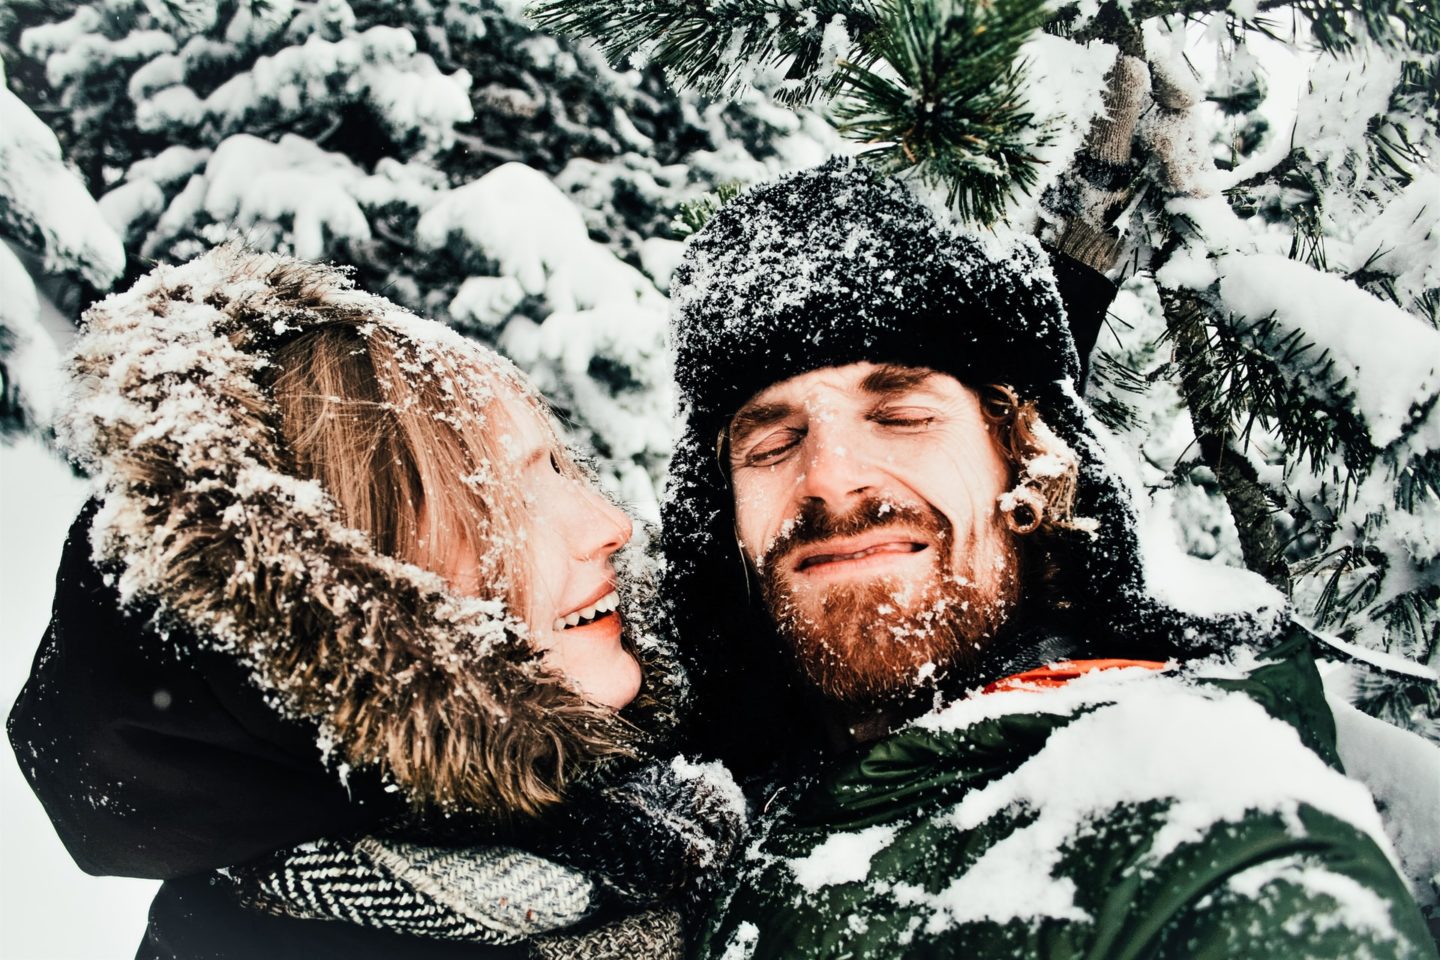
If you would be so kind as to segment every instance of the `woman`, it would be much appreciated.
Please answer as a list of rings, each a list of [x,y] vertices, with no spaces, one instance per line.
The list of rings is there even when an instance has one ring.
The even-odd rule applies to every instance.
[[[529,947],[479,946],[365,930],[369,927],[507,944],[612,908],[696,889],[733,840],[738,812],[722,782],[679,763],[638,769],[631,757],[659,747],[676,680],[657,641],[623,627],[612,557],[631,538],[629,521],[596,493],[557,440],[541,402],[512,365],[452,332],[359,291],[337,270],[226,247],[177,268],[161,268],[91,310],[74,358],[75,399],[60,433],[71,452],[94,476],[100,493],[75,523],[62,560],[52,623],[9,722],[13,748],[69,851],[87,872],[162,878],[141,957],[525,955]],[[318,856],[331,872],[361,869],[382,893],[341,903],[304,869]],[[509,849],[541,849],[587,874]],[[345,917],[351,924],[294,919],[294,915]]]

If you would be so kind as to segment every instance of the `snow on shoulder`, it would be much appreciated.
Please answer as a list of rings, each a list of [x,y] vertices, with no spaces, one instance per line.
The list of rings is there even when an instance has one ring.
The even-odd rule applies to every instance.
[[[1296,731],[1242,694],[1193,684],[1190,668],[1159,673],[1137,669],[1096,671],[1055,689],[1000,692],[961,701],[919,723],[934,730],[956,729],[1005,713],[1081,714],[1054,732],[1036,754],[1010,774],[968,795],[945,816],[957,830],[968,831],[1005,810],[1025,810],[1035,818],[991,848],[968,870],[936,894],[910,889],[896,891],[906,902],[926,904],[934,911],[928,927],[935,932],[960,922],[1086,918],[1075,903],[1073,882],[1053,874],[1066,848],[1097,817],[1118,807],[1165,801],[1164,822],[1144,858],[1156,863],[1183,845],[1198,841],[1219,824],[1237,822],[1253,812],[1277,814],[1296,832],[1304,831],[1297,814],[1303,804],[1349,823],[1368,834],[1393,862],[1396,858],[1367,789],[1332,769],[1302,744]],[[1239,667],[1212,663],[1192,669],[1215,676],[1239,675]],[[1373,917],[1368,904],[1354,902],[1355,910]],[[1344,904],[1345,889],[1327,890]]]
[[[1328,701],[1336,722],[1337,748],[1348,774],[1366,785],[1384,812],[1385,825],[1421,907],[1440,907],[1440,818],[1435,815],[1435,798],[1440,786],[1440,746],[1414,733],[1368,715],[1351,706],[1342,690],[1344,669],[1332,669],[1325,677]]]
[[[809,893],[815,893],[825,886],[862,881],[868,876],[872,858],[891,843],[896,833],[896,827],[881,824],[853,832],[832,834],[806,855],[790,861],[789,865],[798,883]]]
[[[1205,617],[1250,611],[1278,614],[1284,611],[1287,599],[1260,575],[1242,567],[1232,566],[1218,559],[1204,559],[1190,555],[1177,541],[1174,522],[1168,511],[1153,505],[1147,509],[1142,501],[1138,534],[1147,587],[1156,597],[1175,609]]]

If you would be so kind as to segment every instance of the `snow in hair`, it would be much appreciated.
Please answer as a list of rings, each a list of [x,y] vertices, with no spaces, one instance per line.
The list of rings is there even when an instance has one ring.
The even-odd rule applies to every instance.
[[[392,406],[427,389],[457,405],[484,411],[503,384],[531,396],[511,364],[456,334],[355,288],[343,271],[280,256],[223,247],[180,267],[161,267],[90,310],[70,364],[75,399],[60,427],[63,444],[96,478],[102,501],[92,536],[99,563],[114,576],[124,602],[148,605],[186,634],[238,658],[280,712],[314,722],[337,767],[373,768],[398,785],[415,805],[497,814],[533,813],[559,798],[566,780],[589,762],[626,751],[623,725],[612,714],[586,702],[541,665],[519,622],[501,598],[461,596],[432,571],[380,550],[351,523],[324,484],[298,470],[273,389],[277,353],[313,331],[342,326],[374,341],[377,330],[396,345],[384,390]]]

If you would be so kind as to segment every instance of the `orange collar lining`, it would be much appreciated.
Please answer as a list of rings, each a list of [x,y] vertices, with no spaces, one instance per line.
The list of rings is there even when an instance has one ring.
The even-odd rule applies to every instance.
[[[1141,668],[1151,670],[1163,670],[1166,666],[1166,662],[1117,658],[1071,660],[1061,661],[1000,679],[984,687],[981,692],[985,694],[1015,690],[1036,690],[1059,687],[1081,676],[1094,671],[1127,668]]]

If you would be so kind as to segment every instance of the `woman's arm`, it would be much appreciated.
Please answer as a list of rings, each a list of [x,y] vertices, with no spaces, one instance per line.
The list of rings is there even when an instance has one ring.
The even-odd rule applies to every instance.
[[[7,732],[19,766],[76,863],[87,873],[165,879],[184,877],[251,860],[320,835],[361,835],[406,813],[406,802],[369,771],[357,770],[344,782],[322,757],[313,724],[280,716],[233,654],[221,651],[170,624],[161,626],[147,606],[126,607],[112,579],[94,563],[90,528],[98,503],[90,501],[71,528],[57,574],[51,621],[35,655],[32,670],[9,715]]]

